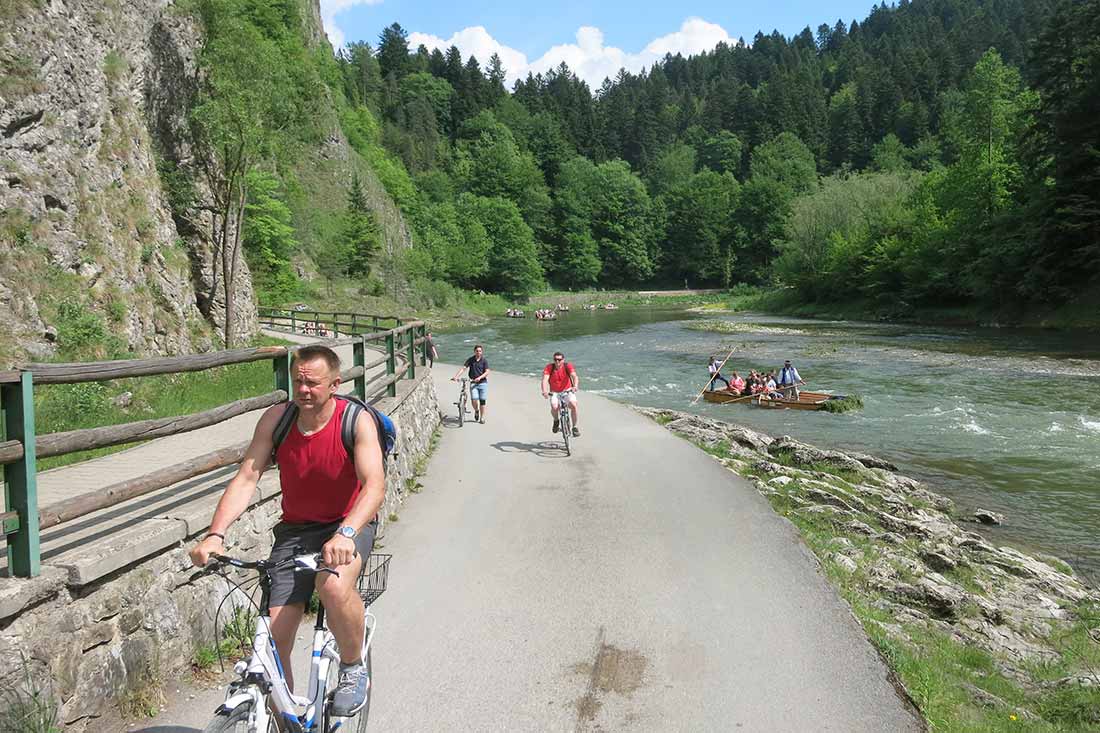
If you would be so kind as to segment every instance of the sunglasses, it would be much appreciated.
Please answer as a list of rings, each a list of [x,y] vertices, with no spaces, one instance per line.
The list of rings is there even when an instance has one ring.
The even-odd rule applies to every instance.
[[[563,358],[561,357],[554,357],[554,361],[556,362],[560,362],[563,361]]]

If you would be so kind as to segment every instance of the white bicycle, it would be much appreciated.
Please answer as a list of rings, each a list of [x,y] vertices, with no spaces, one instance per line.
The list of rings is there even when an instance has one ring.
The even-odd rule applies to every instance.
[[[313,638],[308,696],[293,695],[284,676],[284,667],[270,634],[269,604],[272,572],[289,568],[297,572],[326,572],[338,575],[336,571],[323,566],[321,554],[300,555],[280,562],[242,560],[221,555],[213,555],[213,563],[206,568],[220,574],[240,590],[239,586],[221,572],[224,566],[258,571],[261,596],[250,658],[238,662],[233,669],[239,678],[228,685],[225,699],[206,728],[204,733],[333,733],[339,730],[354,730],[360,733],[366,730],[372,684],[370,647],[377,625],[369,605],[385,591],[390,555],[369,554],[357,586],[364,601],[364,633],[362,658],[368,674],[367,699],[360,711],[352,717],[335,717],[330,711],[336,686],[340,658],[335,639],[325,624],[325,608],[320,606],[317,612]]]
[[[571,456],[571,446],[570,446],[572,426],[572,416],[570,408],[570,402],[571,396],[575,394],[576,390],[574,387],[560,392],[550,392],[550,400],[557,399],[559,405],[558,420],[563,441],[563,447],[567,456]]]

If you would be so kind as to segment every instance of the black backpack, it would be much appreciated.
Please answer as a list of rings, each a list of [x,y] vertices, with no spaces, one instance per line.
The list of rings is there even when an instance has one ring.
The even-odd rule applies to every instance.
[[[353,456],[355,437],[355,427],[358,415],[365,410],[373,417],[377,429],[384,470],[386,466],[386,458],[394,449],[397,436],[396,426],[388,416],[353,395],[338,394],[332,397],[349,403],[343,413],[340,429],[342,441],[349,458]],[[298,415],[299,408],[293,401],[289,401],[273,431],[273,444],[271,456],[271,465],[277,464],[276,452],[288,434]]]

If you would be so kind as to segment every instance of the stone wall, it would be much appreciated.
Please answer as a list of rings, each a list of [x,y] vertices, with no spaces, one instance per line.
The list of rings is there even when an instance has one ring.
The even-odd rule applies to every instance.
[[[195,525],[193,536],[170,551],[133,564],[95,584],[82,587],[67,586],[65,574],[47,566],[41,577],[28,580],[8,579],[0,590],[0,677],[10,685],[28,667],[37,687],[47,690],[60,707],[60,719],[67,731],[114,730],[120,702],[149,695],[169,679],[188,672],[196,649],[214,645],[214,612],[226,592],[226,582],[214,577],[198,578],[186,555],[189,547],[207,527]],[[423,369],[416,380],[398,382],[399,395],[376,403],[395,420],[399,431],[397,451],[388,469],[386,502],[382,511],[383,520],[404,501],[408,481],[428,450],[440,418],[430,370]],[[280,514],[275,471],[267,473],[261,481],[260,499],[231,527],[227,541],[231,554],[248,557],[265,556],[270,547],[270,530]],[[208,516],[212,515],[217,494],[208,498]],[[109,535],[102,539],[107,552]]]

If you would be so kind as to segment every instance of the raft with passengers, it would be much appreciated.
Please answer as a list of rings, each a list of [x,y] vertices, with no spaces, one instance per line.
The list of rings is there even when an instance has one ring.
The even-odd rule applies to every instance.
[[[766,409],[824,410],[832,412],[840,412],[862,407],[862,401],[859,397],[799,389],[805,383],[789,359],[778,372],[759,372],[751,370],[746,378],[742,378],[735,370],[729,379],[722,375],[721,370],[730,356],[720,363],[715,355],[708,360],[709,382],[700,395],[708,402],[718,404],[746,404]],[[717,382],[725,383],[725,388],[717,388]]]

